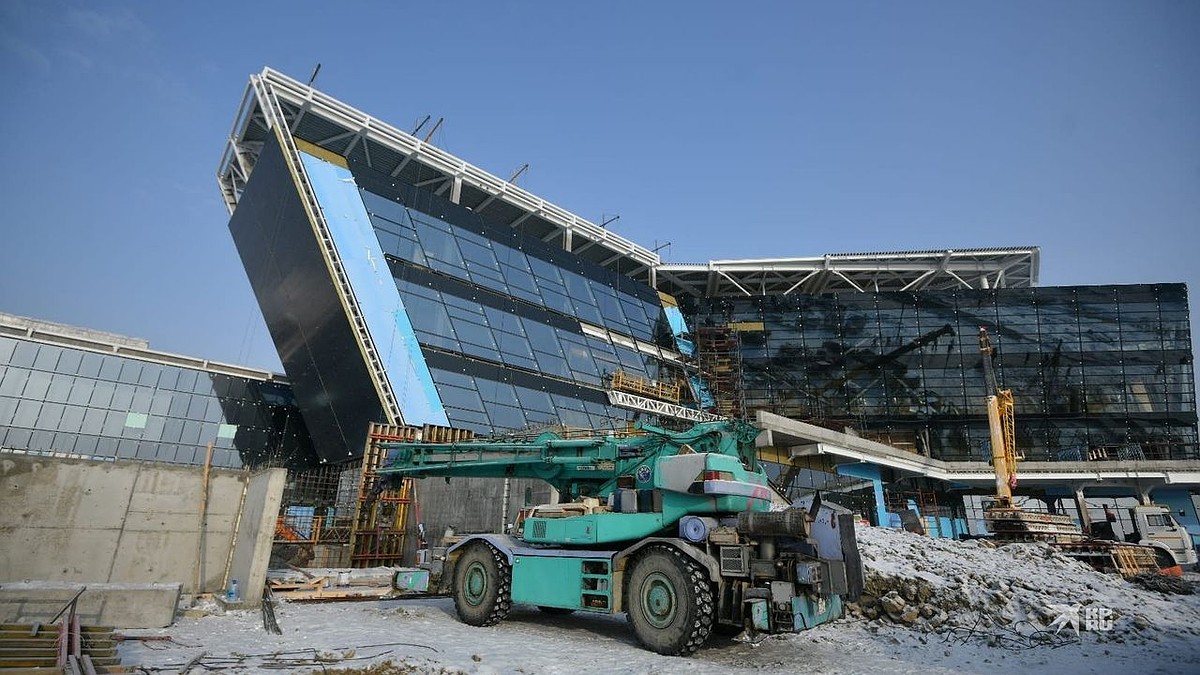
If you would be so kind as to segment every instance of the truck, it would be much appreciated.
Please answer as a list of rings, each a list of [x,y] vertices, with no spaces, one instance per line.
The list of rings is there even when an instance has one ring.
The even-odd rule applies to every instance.
[[[443,443],[385,443],[390,455],[379,473],[393,481],[406,477],[457,477],[536,478],[550,483],[563,501],[532,508],[514,532],[468,534],[446,548],[440,578],[433,580],[433,590],[451,595],[461,622],[486,627],[505,620],[514,604],[534,605],[550,613],[626,614],[636,639],[646,648],[664,655],[689,655],[705,644],[713,632],[769,634],[804,630],[841,617],[844,603],[857,599],[864,582],[852,515],[822,503],[819,496],[795,507],[781,500],[758,461],[754,441],[760,430],[743,421],[703,422],[683,432],[642,424],[631,433],[597,432],[577,437],[548,431],[530,440],[492,440]]]
[[[1175,520],[1169,509],[1158,504],[1140,504],[1127,509],[1132,525],[1132,531],[1125,534],[1123,541],[1153,548],[1159,568],[1167,569],[1177,566],[1184,568],[1197,564],[1197,554],[1192,542],[1190,533]],[[1100,539],[1117,540],[1117,536],[1110,522],[1103,521],[1093,524],[1092,535]]]

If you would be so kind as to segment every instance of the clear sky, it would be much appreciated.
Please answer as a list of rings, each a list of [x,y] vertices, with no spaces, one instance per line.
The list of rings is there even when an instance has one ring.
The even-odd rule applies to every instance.
[[[501,177],[529,162],[520,185],[593,221],[620,214],[612,229],[648,247],[671,242],[663,254],[670,262],[886,250],[1034,245],[1042,247],[1041,285],[1200,281],[1200,2],[1186,1],[1072,2],[446,2],[64,2],[57,0],[0,0],[0,82],[3,86],[0,200],[0,311],[144,337],[157,349],[272,369],[280,367],[230,236],[214,173],[248,76],[269,65],[304,81],[321,62],[317,87],[377,117],[408,129],[427,114],[447,119],[433,141]]]

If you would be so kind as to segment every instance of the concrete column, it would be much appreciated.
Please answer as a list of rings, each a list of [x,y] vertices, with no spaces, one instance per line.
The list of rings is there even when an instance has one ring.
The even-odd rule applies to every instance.
[[[1077,486],[1074,490],[1074,494],[1076,505],[1080,515],[1080,522],[1085,532],[1090,532],[1091,528],[1091,522],[1086,503],[1082,486]]]
[[[1148,505],[1152,503],[1151,495],[1152,487],[1148,487],[1138,484],[1137,486],[1138,498],[1137,496],[1140,505]]]
[[[876,507],[876,521],[879,526],[887,526],[888,522],[885,499],[882,484],[880,467],[872,464],[861,463],[837,465],[836,472],[840,475],[845,475],[872,481]]]
[[[460,203],[463,181],[461,176],[454,176],[452,182],[450,201],[456,204]]]

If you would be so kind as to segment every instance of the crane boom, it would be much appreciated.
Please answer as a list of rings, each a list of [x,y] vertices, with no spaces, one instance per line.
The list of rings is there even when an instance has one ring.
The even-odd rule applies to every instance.
[[[980,352],[982,356],[986,388],[986,396],[993,465],[996,478],[996,500],[998,506],[1007,507],[1012,505],[1012,488],[1016,485],[1017,462],[1020,457],[1016,447],[1013,397],[1011,389],[1000,389],[993,364],[994,352],[986,328],[980,326],[979,337]]]
[[[686,453],[707,453],[737,458],[747,468],[756,467],[757,457],[753,442],[760,430],[744,422],[730,420],[697,424],[688,431],[672,432],[650,425],[640,425],[641,434],[628,436],[601,435],[573,440],[548,431],[531,441],[473,441],[453,443],[386,443],[381,446],[391,451],[387,463],[379,472],[383,475],[534,478],[544,480],[561,493],[572,498],[592,497],[603,498],[615,490],[618,476],[635,475],[643,465],[652,469],[655,459]]]

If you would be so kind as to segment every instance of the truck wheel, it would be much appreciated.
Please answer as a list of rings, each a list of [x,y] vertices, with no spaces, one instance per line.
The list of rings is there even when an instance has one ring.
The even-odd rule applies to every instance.
[[[475,626],[487,626],[496,624],[507,616],[511,608],[511,568],[505,557],[493,547],[483,542],[477,542],[468,546],[455,564],[453,594],[456,611],[464,623]]]
[[[656,546],[641,554],[634,564],[627,587],[629,620],[640,643],[648,649],[664,655],[688,655],[696,651],[708,638],[713,628],[714,604],[711,586],[704,569],[677,550],[669,547]]]

